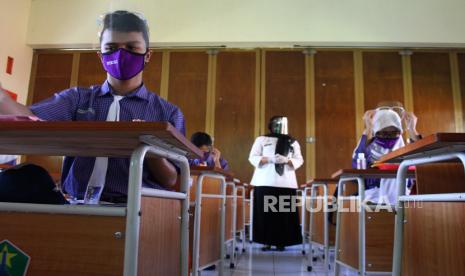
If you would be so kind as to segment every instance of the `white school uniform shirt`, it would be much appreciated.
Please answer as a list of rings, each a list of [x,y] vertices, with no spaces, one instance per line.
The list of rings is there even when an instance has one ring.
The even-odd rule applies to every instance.
[[[304,162],[299,144],[296,140],[291,146],[293,147],[293,152],[289,152],[288,157],[294,166],[285,165],[283,175],[280,175],[276,172],[274,163],[268,163],[263,165],[259,165],[260,161],[263,157],[274,157],[278,138],[273,137],[259,136],[255,141],[252,147],[249,157],[249,161],[255,168],[255,170],[251,181],[251,185],[256,186],[267,186],[283,188],[298,188],[295,170],[299,168]]]

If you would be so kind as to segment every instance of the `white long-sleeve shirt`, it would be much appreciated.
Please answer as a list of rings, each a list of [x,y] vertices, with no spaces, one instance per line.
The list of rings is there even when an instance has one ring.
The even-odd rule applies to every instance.
[[[251,181],[251,185],[258,186],[267,186],[285,188],[298,188],[295,170],[299,168],[304,162],[299,144],[296,140],[291,146],[293,147],[293,152],[290,152],[287,156],[293,165],[291,166],[287,164],[285,166],[283,175],[280,175],[276,172],[274,163],[268,163],[260,166],[260,160],[264,157],[274,157],[278,138],[272,137],[261,136],[256,139],[249,155],[249,161],[255,168],[255,170]]]

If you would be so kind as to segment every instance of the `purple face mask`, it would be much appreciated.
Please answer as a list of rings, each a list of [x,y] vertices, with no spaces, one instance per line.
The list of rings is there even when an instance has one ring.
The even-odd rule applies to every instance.
[[[384,148],[388,149],[392,149],[399,139],[399,137],[393,138],[382,138],[376,137],[374,140],[374,142]]]
[[[111,52],[102,54],[102,62],[105,70],[112,76],[117,79],[122,80],[127,80],[132,78],[138,74],[143,70],[145,63],[145,54],[134,53],[120,47],[118,50]]]

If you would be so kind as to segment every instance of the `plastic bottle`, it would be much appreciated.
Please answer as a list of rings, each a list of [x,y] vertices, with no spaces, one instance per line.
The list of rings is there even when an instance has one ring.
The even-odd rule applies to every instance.
[[[363,170],[367,168],[367,162],[366,164],[365,154],[363,153],[358,153],[357,158],[357,169],[363,169]]]

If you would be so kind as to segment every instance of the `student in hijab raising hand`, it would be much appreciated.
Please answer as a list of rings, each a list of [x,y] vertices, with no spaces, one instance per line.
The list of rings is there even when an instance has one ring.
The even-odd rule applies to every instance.
[[[353,153],[352,160],[352,166],[356,169],[358,157],[363,154],[367,162],[367,167],[369,167],[376,161],[380,159],[383,155],[405,146],[404,140],[402,136],[403,131],[402,120],[398,112],[389,108],[378,108],[375,110],[369,110],[364,114],[365,128],[364,133],[360,139],[358,144]],[[367,179],[365,185],[365,200],[381,204],[396,204],[396,179]],[[406,126],[406,131],[408,132],[409,140],[414,141],[420,139],[421,137],[416,130],[416,116],[412,113],[405,113],[403,115]]]
[[[269,134],[256,138],[251,150],[249,157],[249,161],[255,168],[254,174],[251,183],[254,187],[253,218],[253,241],[266,245],[261,250],[271,250],[271,246],[276,246],[277,250],[282,251],[288,246],[301,243],[300,228],[298,214],[295,208],[290,208],[294,197],[296,196],[297,182],[295,171],[304,163],[299,144],[293,137],[288,135],[288,121],[286,117],[280,116],[275,116],[270,119],[268,127],[270,132]]]

